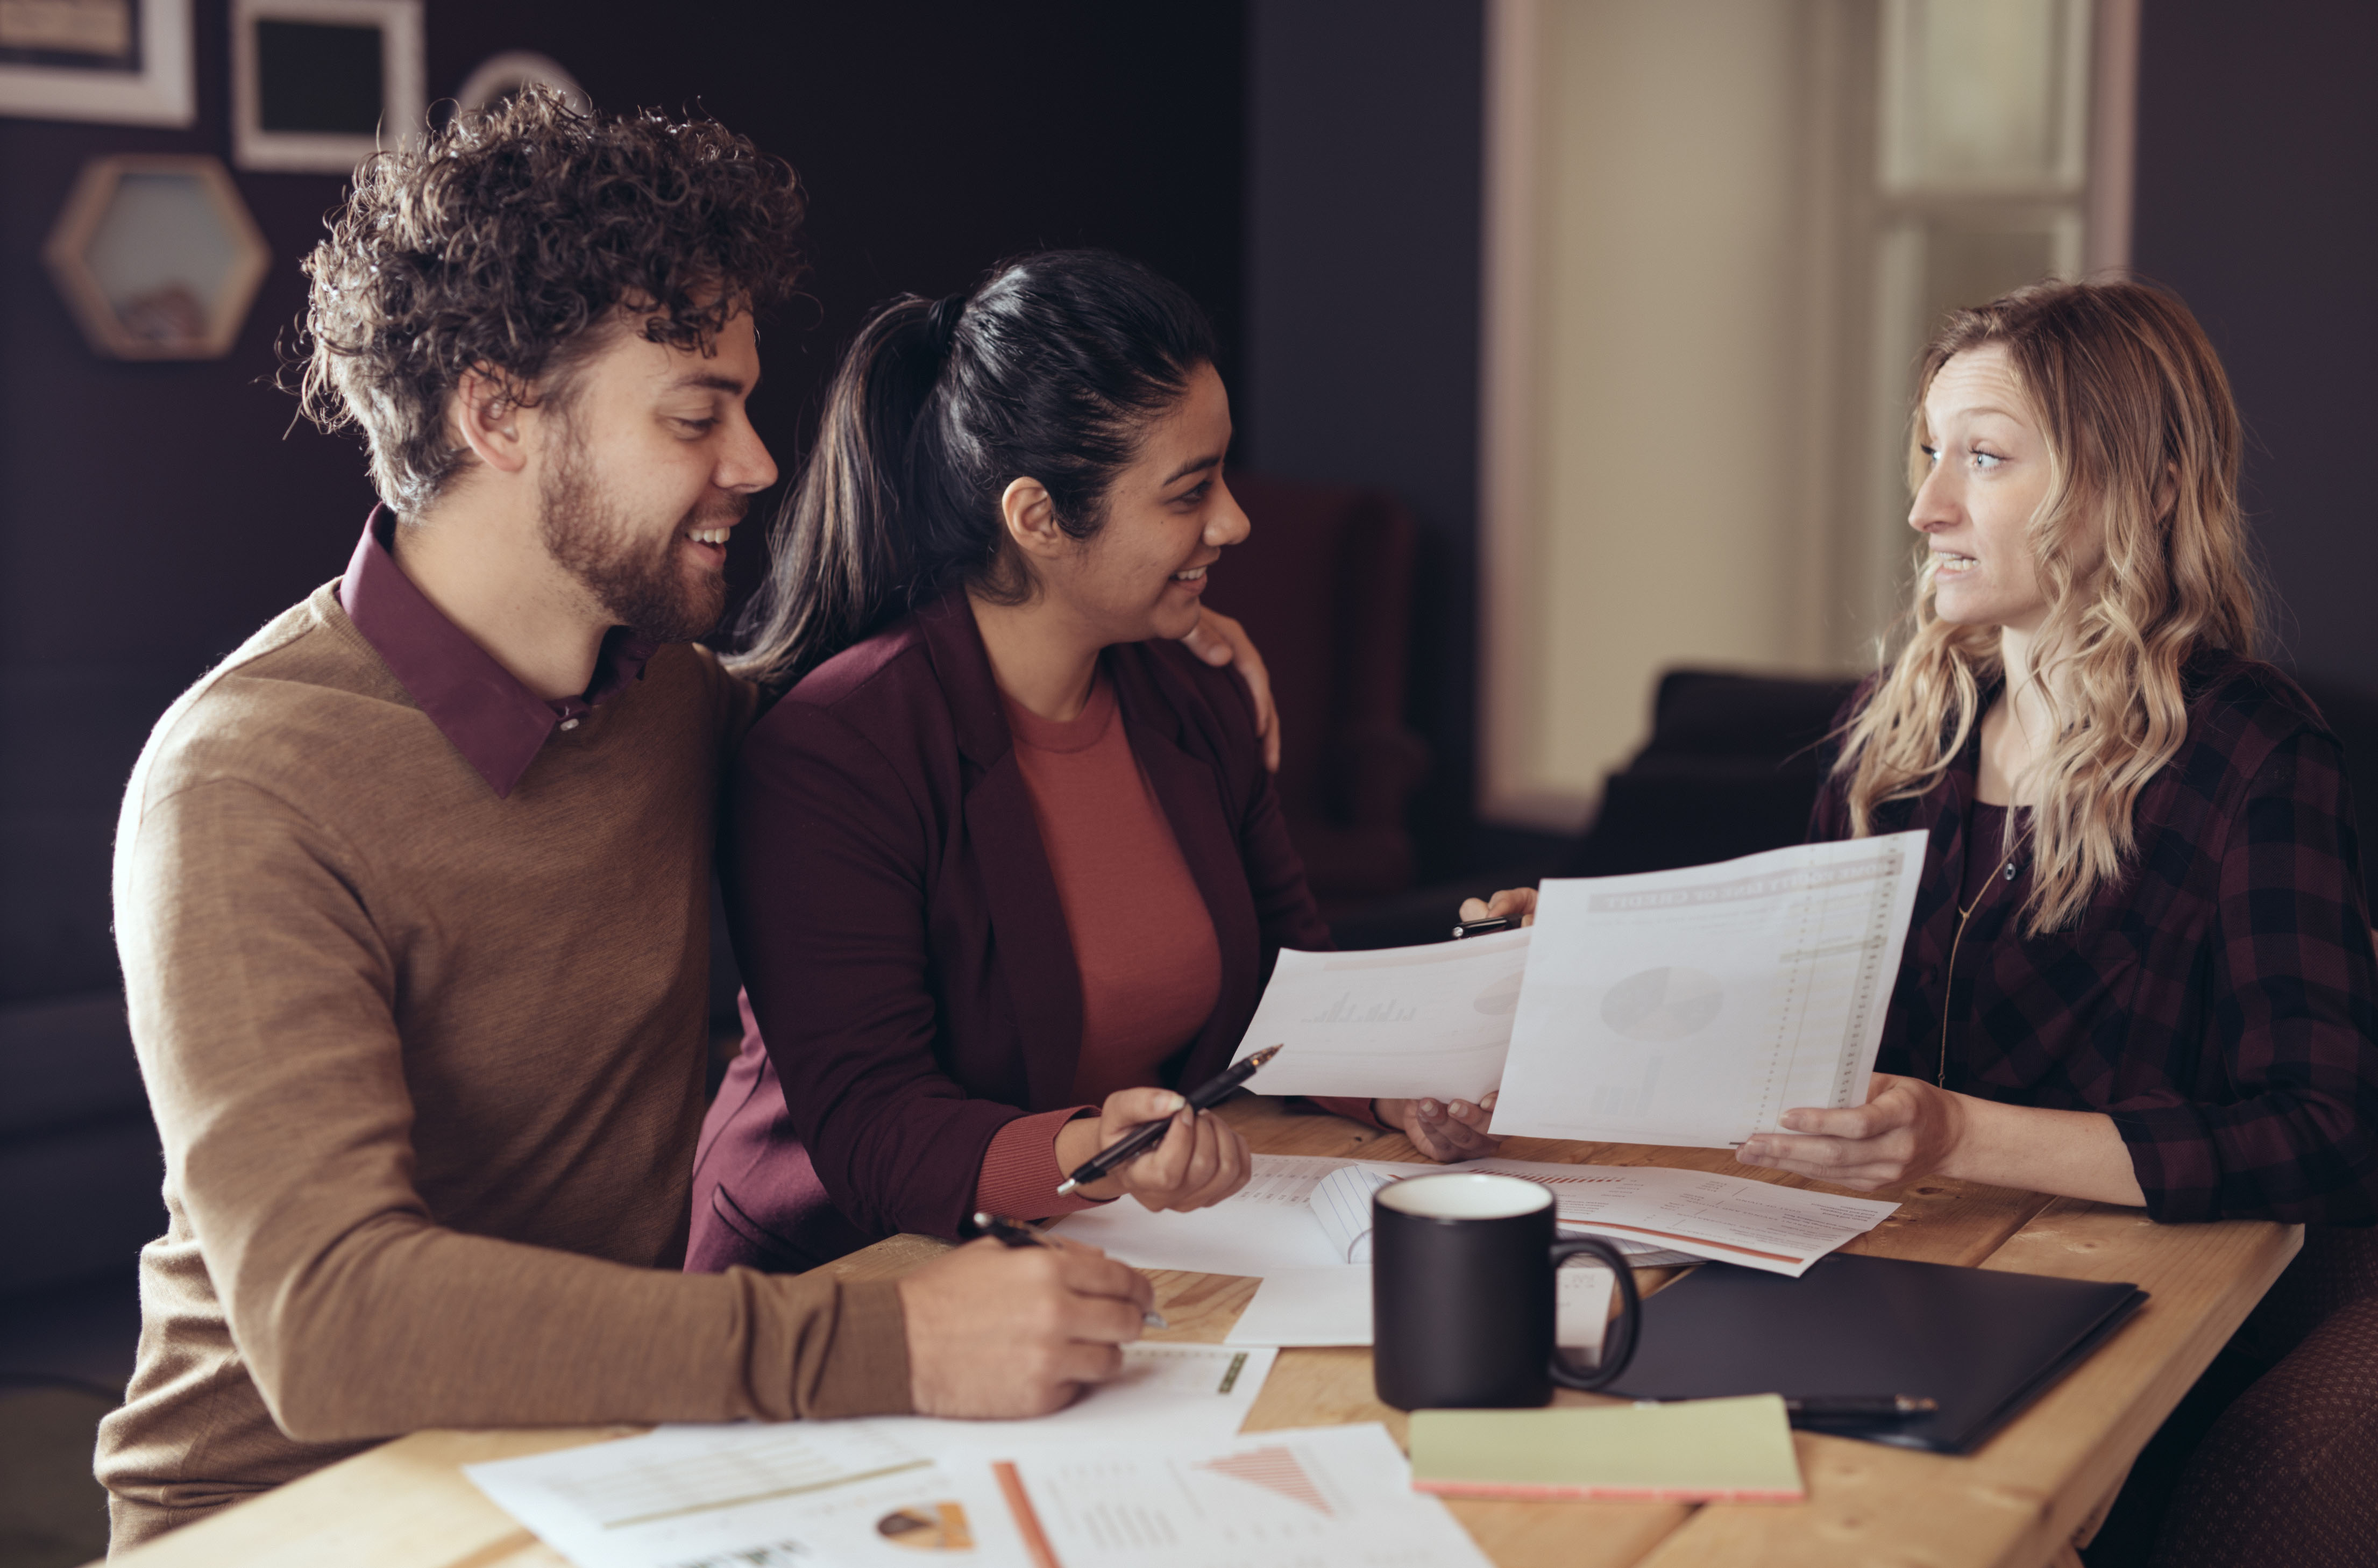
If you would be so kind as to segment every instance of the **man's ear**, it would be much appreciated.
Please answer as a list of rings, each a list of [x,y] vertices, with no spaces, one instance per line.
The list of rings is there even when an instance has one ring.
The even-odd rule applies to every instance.
[[[450,401],[449,421],[457,437],[479,461],[501,473],[518,473],[527,464],[527,449],[521,428],[522,409],[516,388],[490,367],[476,366],[463,374]]]
[[[1027,559],[1050,560],[1071,550],[1075,542],[1065,533],[1055,516],[1052,497],[1039,480],[1027,477],[1013,479],[1001,497],[1001,512],[1008,537]]]

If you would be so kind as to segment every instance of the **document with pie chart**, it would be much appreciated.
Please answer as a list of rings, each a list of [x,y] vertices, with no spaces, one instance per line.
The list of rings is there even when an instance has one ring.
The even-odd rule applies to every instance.
[[[1249,1083],[1261,1094],[1478,1099],[1499,1082],[1528,961],[1530,932],[1523,929],[1427,945],[1348,952],[1283,952],[1233,1061],[1273,1044],[1286,1047]]]
[[[1778,850],[1704,868],[1610,878],[1546,880],[1543,885],[1492,1129],[1495,1133],[1683,1146],[1732,1147],[1757,1131],[1776,1130],[1786,1108],[1844,1107],[1863,1102],[1914,906],[1926,835],[1911,832]]]

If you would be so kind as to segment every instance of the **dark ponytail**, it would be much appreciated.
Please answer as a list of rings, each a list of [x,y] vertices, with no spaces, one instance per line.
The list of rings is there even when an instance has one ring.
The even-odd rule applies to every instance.
[[[781,688],[928,598],[962,583],[1013,603],[1032,592],[1024,567],[1006,553],[1000,499],[1013,479],[1030,476],[1046,487],[1063,532],[1087,540],[1103,525],[1107,490],[1134,457],[1147,425],[1177,404],[1196,368],[1215,360],[1214,337],[1203,313],[1185,292],[1137,264],[1105,252],[1063,250],[1031,256],[995,269],[971,294],[933,302],[907,295],[881,309],[861,329],[834,377],[813,452],[775,525],[770,573],[741,620],[743,652],[729,662],[741,675]]]

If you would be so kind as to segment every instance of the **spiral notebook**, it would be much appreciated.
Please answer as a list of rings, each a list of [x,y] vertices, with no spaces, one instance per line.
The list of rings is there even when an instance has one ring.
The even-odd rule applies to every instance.
[[[2111,1336],[2148,1298],[2135,1287],[1836,1252],[1796,1278],[1723,1263],[1709,1264],[1643,1301],[1639,1342],[1629,1370],[1608,1393],[1632,1398],[1685,1399],[1773,1393],[1789,1397],[1909,1394],[1938,1400],[1937,1412],[1906,1420],[1859,1422],[1796,1418],[1795,1425],[1890,1444],[1954,1454],[1970,1453]]]

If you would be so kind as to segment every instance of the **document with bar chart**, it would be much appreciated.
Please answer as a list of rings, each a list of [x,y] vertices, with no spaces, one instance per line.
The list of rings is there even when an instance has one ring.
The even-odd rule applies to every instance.
[[[1926,835],[1915,832],[1794,847],[1687,870],[1543,882],[1492,1131],[1573,1140],[1714,1147],[1735,1146],[1756,1131],[1776,1130],[1786,1108],[1843,1107],[1863,1102],[1914,904]]]
[[[819,1568],[823,1564],[907,1564],[940,1559],[994,1568],[1029,1568],[1032,1560],[1007,1510],[986,1490],[982,1463],[895,1436],[871,1421],[664,1427],[642,1437],[464,1467],[474,1485],[578,1568]]]
[[[1233,1061],[1273,1044],[1287,1047],[1249,1083],[1255,1092],[1268,1095],[1477,1098],[1494,1088],[1501,1074],[1527,962],[1530,934],[1524,929],[1422,946],[1350,952],[1283,952]]]
[[[1369,1424],[1253,1433],[1227,1450],[1160,1445],[1024,1449],[994,1460],[991,1468],[1039,1568],[1489,1568],[1488,1561],[1435,1497],[1412,1490],[1405,1457],[1382,1425]]]

